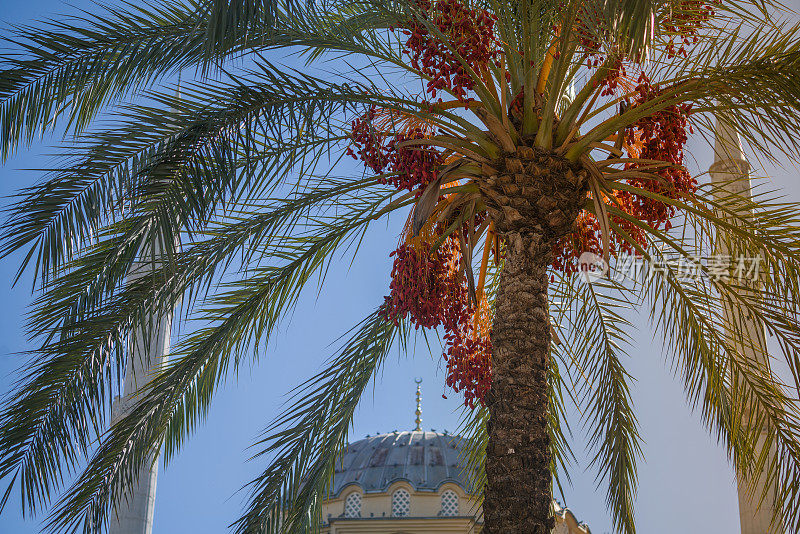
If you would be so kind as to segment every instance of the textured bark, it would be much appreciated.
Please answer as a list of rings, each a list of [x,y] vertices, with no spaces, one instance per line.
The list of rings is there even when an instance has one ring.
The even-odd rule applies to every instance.
[[[547,268],[549,255],[538,242],[540,236],[513,233],[506,236],[506,256],[495,306],[495,318],[492,335],[493,351],[493,381],[486,402],[490,415],[488,426],[489,440],[486,457],[487,485],[484,498],[485,534],[543,534],[551,532],[554,522],[551,513],[552,484],[550,442],[547,428],[550,327],[547,299]]]
[[[485,460],[487,483],[484,496],[484,533],[489,534],[549,534],[555,525],[551,514],[552,488],[550,440],[548,429],[550,321],[547,297],[548,273],[554,243],[573,228],[578,212],[586,201],[587,183],[585,170],[552,153],[522,145],[496,163],[496,174],[489,175],[480,188],[499,235],[505,243],[505,256],[495,308],[492,336],[492,359],[493,375],[491,389],[485,400],[490,416],[488,424],[489,441]]]
[[[497,170],[478,183],[489,214],[501,233],[538,233],[543,241],[553,242],[572,228],[578,212],[586,202],[587,182],[587,173],[585,169],[549,152],[521,145],[514,153],[506,154],[496,164]]]

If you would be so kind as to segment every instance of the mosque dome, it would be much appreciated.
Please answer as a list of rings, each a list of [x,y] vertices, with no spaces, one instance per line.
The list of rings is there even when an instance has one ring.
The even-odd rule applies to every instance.
[[[391,485],[398,481],[405,481],[416,491],[436,492],[444,483],[452,482],[465,489],[469,487],[468,477],[459,463],[459,458],[468,442],[460,436],[430,431],[403,431],[372,436],[349,444],[336,467],[334,477],[333,496],[338,496],[342,490],[355,484],[364,492],[386,492]]]
[[[415,429],[411,431],[398,431],[367,437],[349,444],[336,460],[332,488],[322,502],[322,534],[480,534],[483,524],[480,496],[471,492],[468,474],[462,466],[468,442],[465,438],[445,432],[423,431],[421,427],[421,380],[417,380]],[[554,503],[556,527],[552,534],[590,534],[589,528],[578,522],[572,513]]]

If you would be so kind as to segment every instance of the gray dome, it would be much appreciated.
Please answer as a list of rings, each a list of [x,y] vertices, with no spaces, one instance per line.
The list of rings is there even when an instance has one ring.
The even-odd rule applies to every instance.
[[[435,491],[445,482],[453,482],[460,485],[466,491],[469,486],[467,474],[463,472],[459,463],[459,455],[467,444],[467,440],[459,436],[430,432],[415,431],[411,432],[397,432],[378,435],[357,441],[348,445],[336,466],[334,475],[333,496],[338,495],[344,487],[355,483],[365,492],[384,492],[395,481],[404,480],[411,484],[417,491]]]

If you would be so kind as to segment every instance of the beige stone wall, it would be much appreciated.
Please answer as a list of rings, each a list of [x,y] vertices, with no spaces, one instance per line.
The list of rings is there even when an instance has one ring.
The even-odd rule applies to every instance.
[[[360,534],[364,533],[385,534],[417,534],[438,533],[461,534],[480,534],[481,524],[475,520],[481,513],[480,506],[474,497],[466,494],[459,485],[452,483],[445,483],[435,492],[416,492],[410,484],[404,481],[399,481],[392,484],[385,493],[362,493],[361,518],[344,518],[345,499],[353,492],[361,492],[361,488],[355,484],[344,488],[337,497],[326,502],[323,506],[323,517],[325,524],[322,534]],[[588,529],[581,526],[570,511],[555,505],[556,528],[553,534],[588,534]],[[406,489],[411,497],[409,517],[396,518],[392,517],[392,493],[401,488]],[[455,491],[459,498],[459,515],[455,517],[444,517],[440,515],[442,494],[448,490]]]
[[[397,490],[402,488],[407,490],[411,496],[411,502],[410,517],[438,517],[441,509],[441,495],[448,490],[453,490],[459,497],[459,515],[474,516],[480,511],[475,499],[465,493],[461,487],[453,483],[445,483],[435,492],[416,492],[410,484],[404,481],[399,481],[392,484],[386,493],[370,493],[362,494],[362,518],[378,518],[391,516],[392,494]],[[360,486],[352,485],[343,489],[337,498],[329,500],[323,507],[323,517],[327,520],[328,516],[335,518],[343,515],[345,501],[352,492],[361,492]]]
[[[480,526],[475,524],[473,518],[439,518],[435,519],[425,518],[389,518],[385,519],[335,520],[323,530],[323,534],[479,534]]]

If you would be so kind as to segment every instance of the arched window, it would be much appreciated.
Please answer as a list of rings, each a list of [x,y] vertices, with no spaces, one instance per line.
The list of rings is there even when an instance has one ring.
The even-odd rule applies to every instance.
[[[440,514],[443,516],[457,516],[459,513],[459,499],[457,494],[452,490],[445,490],[441,496],[441,510]]]
[[[408,491],[404,489],[397,489],[392,496],[392,516],[397,517],[404,517],[409,515],[410,509],[410,495]]]
[[[354,491],[348,495],[345,501],[344,510],[344,514],[345,518],[357,518],[361,517],[362,497],[361,493],[358,491]]]

